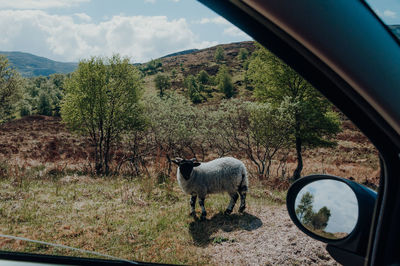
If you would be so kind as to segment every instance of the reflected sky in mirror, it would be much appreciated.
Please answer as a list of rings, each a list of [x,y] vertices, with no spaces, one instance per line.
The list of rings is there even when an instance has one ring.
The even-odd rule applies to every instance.
[[[354,191],[346,184],[336,180],[319,180],[311,183],[302,188],[296,199],[295,206],[299,206],[301,200],[304,194],[308,192],[313,195],[313,203],[312,208],[315,213],[325,206],[329,209],[331,215],[324,231],[331,233],[351,233],[356,225],[358,218],[358,204]]]

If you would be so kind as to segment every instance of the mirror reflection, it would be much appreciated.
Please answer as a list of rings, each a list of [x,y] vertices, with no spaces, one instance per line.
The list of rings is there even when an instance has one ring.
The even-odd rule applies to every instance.
[[[318,180],[307,185],[302,188],[296,197],[295,206],[296,215],[301,224],[310,231],[322,237],[329,239],[342,239],[351,233],[355,227],[358,219],[358,204],[356,196],[352,189],[346,183],[335,180]]]

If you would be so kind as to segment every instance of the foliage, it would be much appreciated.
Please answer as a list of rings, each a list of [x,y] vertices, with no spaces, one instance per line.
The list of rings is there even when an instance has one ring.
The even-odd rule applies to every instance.
[[[53,74],[48,77],[41,76],[37,77],[29,78],[25,80],[25,85],[23,88],[23,99],[19,102],[18,107],[21,116],[32,114],[38,114],[52,116],[60,116],[60,103],[64,96],[64,82],[67,76],[63,74]]]
[[[205,85],[209,84],[210,78],[208,74],[205,70],[201,70],[198,74],[197,76],[197,80],[200,84]]]
[[[171,71],[171,79],[174,80],[177,78],[177,69],[175,68],[174,67]]]
[[[201,103],[203,99],[203,97],[201,94],[202,89],[203,85],[202,84],[197,82],[196,78],[192,75],[189,75],[185,80],[185,86],[187,87],[188,91],[188,95],[190,100],[194,103]]]
[[[293,114],[293,136],[295,137],[298,165],[293,175],[293,179],[298,179],[301,175],[301,171],[303,167],[302,154],[304,147],[325,147],[337,144],[332,139],[340,130],[340,124],[338,116],[332,109],[332,105],[315,89],[304,79],[288,66],[275,56],[260,45],[258,45],[258,49],[254,52],[249,64],[248,75],[251,85],[255,90],[255,95],[257,99],[263,102],[269,102],[275,106],[279,106],[281,102],[288,100],[297,106]]]
[[[23,84],[23,82],[19,74],[15,69],[11,68],[6,57],[1,55],[0,56],[0,123],[8,120],[13,118],[16,106],[16,104],[21,97],[21,91]]]
[[[155,74],[161,70],[162,66],[162,64],[161,59],[156,59],[148,62],[148,63],[141,67],[141,71],[147,74],[151,75]]]
[[[224,94],[226,98],[231,98],[235,94],[235,90],[234,86],[232,82],[232,78],[227,67],[224,65],[220,67],[216,78],[218,86],[217,84],[217,86],[220,91]]]
[[[171,93],[162,98],[148,96],[144,100],[145,112],[149,119],[150,123],[147,134],[152,136],[157,149],[166,157],[168,163],[166,171],[169,174],[171,170],[171,159],[177,156],[180,157],[196,157],[196,150],[201,141],[200,137],[203,126],[197,114],[198,109],[192,106],[186,98],[177,94]]]
[[[39,96],[38,107],[37,113],[41,115],[51,116],[52,114],[51,106],[49,96],[46,94],[42,92]]]
[[[96,57],[86,60],[82,60],[79,64],[78,68],[66,82],[66,94],[61,107],[62,118],[72,130],[88,136],[95,148],[95,169],[97,174],[109,174],[109,164],[111,157],[111,149],[125,131],[140,128],[143,124],[140,107],[138,104],[142,89],[142,85],[141,76],[138,70],[130,64],[127,58],[121,59],[117,54],[109,58],[105,59]]]
[[[245,48],[240,48],[239,51],[238,56],[237,56],[239,60],[243,62],[247,59],[249,55],[249,51]]]
[[[159,96],[162,97],[164,96],[166,90],[168,90],[171,86],[170,78],[166,75],[162,74],[158,74],[155,78],[155,84],[156,88],[158,91]]]
[[[215,59],[217,63],[221,63],[225,58],[225,54],[223,48],[220,46],[219,45],[216,49],[214,56],[214,60]]]
[[[321,230],[325,229],[328,223],[331,213],[329,209],[325,206],[324,205],[316,214],[315,212],[311,220],[311,224],[315,231],[316,230]]]
[[[297,206],[295,211],[298,218],[304,225],[312,227],[313,230],[321,230],[325,229],[328,224],[329,219],[331,215],[330,211],[325,205],[317,212],[313,212],[313,206],[314,196],[309,192],[305,192],[302,197],[299,204]]]
[[[270,168],[272,160],[280,150],[285,149],[289,142],[290,126],[291,120],[288,112],[289,108],[283,104],[281,108],[273,109],[271,104],[265,103],[244,102],[237,99],[224,101],[215,112],[210,120],[207,124],[209,129],[207,132],[209,143],[214,146],[223,154],[229,151],[240,152],[244,153],[251,162],[255,165],[259,178],[268,178],[270,173]]]
[[[295,211],[297,216],[300,221],[304,221],[303,220],[312,209],[314,198],[314,196],[309,192],[305,192],[307,193],[304,193],[300,201],[300,202],[297,206]]]

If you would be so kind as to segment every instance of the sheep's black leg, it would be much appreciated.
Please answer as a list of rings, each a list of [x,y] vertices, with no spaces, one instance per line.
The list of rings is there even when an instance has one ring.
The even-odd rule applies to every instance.
[[[245,211],[246,205],[246,200],[247,186],[244,186],[240,188],[239,191],[241,201],[239,209],[240,214],[241,213],[243,213],[244,209]]]
[[[231,199],[229,204],[226,210],[225,209],[225,214],[229,214],[232,213],[234,207],[237,201],[238,197],[238,196],[237,192],[233,192],[235,193],[230,193],[230,195]]]
[[[205,219],[207,214],[205,209],[204,204],[205,198],[199,198],[199,204],[201,208],[202,211],[201,215],[201,219],[203,220]]]
[[[197,197],[197,195],[192,195],[190,201],[191,211],[190,215],[193,216],[195,216],[196,215],[195,208],[196,201]]]

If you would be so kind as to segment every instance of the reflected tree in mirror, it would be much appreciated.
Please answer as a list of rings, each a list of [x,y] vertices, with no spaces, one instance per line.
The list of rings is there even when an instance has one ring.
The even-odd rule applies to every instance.
[[[322,237],[330,239],[340,239],[345,237],[352,232],[356,224],[358,217],[358,205],[356,197],[353,191],[345,183],[335,180],[318,180],[307,185],[301,190],[297,196],[295,204],[295,209],[296,215],[300,223],[308,230]]]
[[[331,213],[329,209],[325,206],[321,208],[318,212],[313,212],[313,203],[314,197],[310,192],[306,192],[302,197],[299,204],[296,208],[296,214],[299,220],[304,225],[310,228],[310,227],[314,230],[323,230],[327,226]]]

